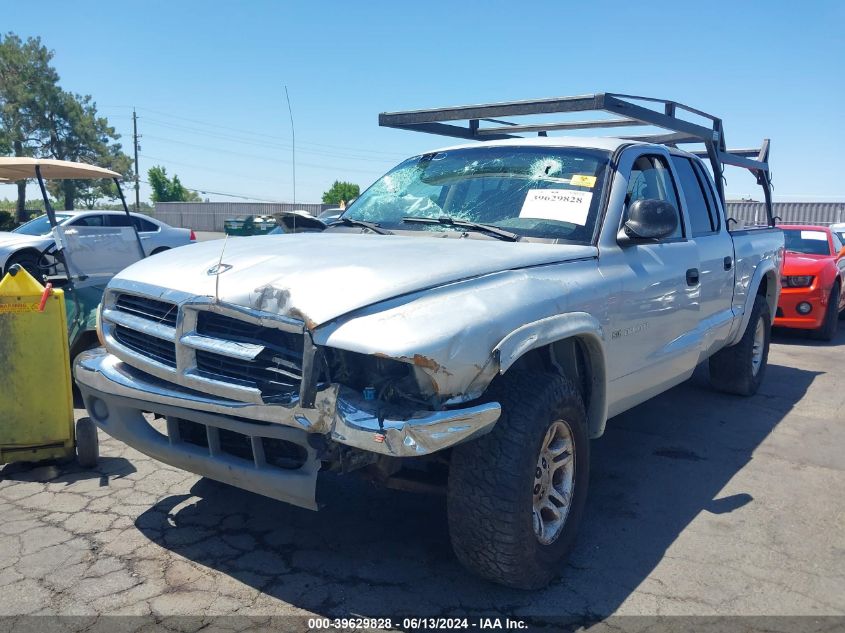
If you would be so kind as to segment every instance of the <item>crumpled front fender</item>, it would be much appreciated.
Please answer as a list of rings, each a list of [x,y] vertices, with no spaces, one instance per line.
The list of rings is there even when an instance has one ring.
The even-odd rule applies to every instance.
[[[579,310],[599,314],[606,310],[605,302],[601,302],[603,281],[598,274],[594,259],[590,259],[526,269],[504,271],[397,298],[371,306],[319,327],[312,333],[316,344],[361,353],[383,356],[411,364],[431,379],[435,394],[452,401],[466,401],[480,396],[500,369],[498,347],[504,339],[527,324],[571,312],[570,303],[576,290]]]

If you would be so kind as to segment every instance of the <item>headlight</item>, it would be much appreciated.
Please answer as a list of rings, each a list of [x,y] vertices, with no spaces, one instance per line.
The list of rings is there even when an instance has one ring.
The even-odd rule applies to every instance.
[[[788,287],[808,287],[812,284],[813,280],[813,276],[787,276],[783,278],[783,286]]]

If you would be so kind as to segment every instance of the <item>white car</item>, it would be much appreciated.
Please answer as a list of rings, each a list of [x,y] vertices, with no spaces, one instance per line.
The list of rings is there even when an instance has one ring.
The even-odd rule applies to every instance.
[[[0,273],[4,274],[14,264],[19,264],[31,271],[37,271],[40,256],[53,242],[50,224],[47,215],[42,215],[16,228],[11,232],[0,232]],[[173,227],[146,215],[132,213],[131,216],[143,244],[145,255],[152,255],[197,241],[193,230]],[[66,226],[126,226],[128,221],[123,211],[89,210],[91,211],[55,211],[58,224]]]
[[[835,233],[840,240],[845,244],[845,223],[836,223],[830,225],[831,231]]]

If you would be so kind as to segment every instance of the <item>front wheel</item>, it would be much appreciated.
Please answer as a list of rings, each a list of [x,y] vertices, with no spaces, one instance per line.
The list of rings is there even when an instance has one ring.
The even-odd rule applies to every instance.
[[[758,390],[766,371],[771,335],[771,315],[767,300],[763,295],[756,295],[750,318],[745,331],[739,342],[716,353],[709,360],[710,383],[717,389],[723,392],[746,396],[753,395]]]
[[[13,256],[9,259],[6,266],[6,272],[14,265],[19,265],[29,273],[33,277],[41,283],[41,272],[39,264],[41,258],[39,254],[26,251]]]
[[[589,446],[584,405],[579,391],[572,381],[555,374],[527,372],[504,378],[500,384],[492,388],[493,396],[502,406],[502,415],[491,432],[485,436],[454,448],[451,457],[447,502],[450,537],[457,557],[470,570],[494,582],[522,589],[545,587],[559,572],[562,563],[574,542],[585,504],[589,477]]]
[[[99,448],[97,428],[91,419],[87,417],[82,417],[75,422],[75,436],[77,461],[82,468],[91,469],[96,466],[99,458]]]
[[[838,331],[839,309],[840,290],[837,286],[832,292],[829,299],[824,319],[820,328],[811,332],[811,336],[816,339],[826,341],[832,341],[835,337]]]

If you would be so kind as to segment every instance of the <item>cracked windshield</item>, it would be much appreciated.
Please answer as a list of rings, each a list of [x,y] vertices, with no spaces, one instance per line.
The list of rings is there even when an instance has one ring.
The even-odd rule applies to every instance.
[[[483,227],[470,227],[467,223],[485,225],[519,238],[536,238],[588,244],[592,241],[609,154],[603,151],[567,148],[494,146],[451,150],[422,155],[403,162],[379,180],[356,200],[343,217],[370,222],[386,229],[473,232],[491,233]]]

